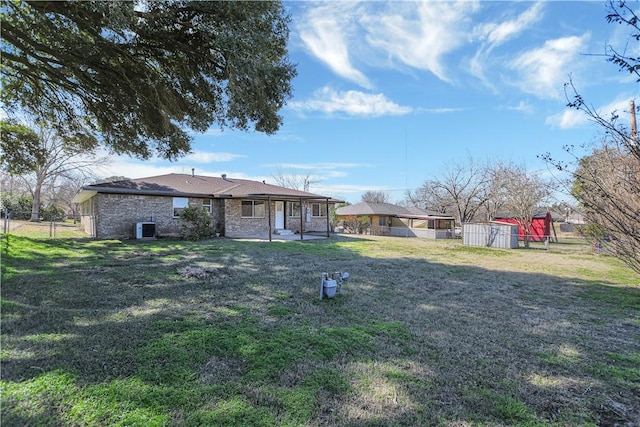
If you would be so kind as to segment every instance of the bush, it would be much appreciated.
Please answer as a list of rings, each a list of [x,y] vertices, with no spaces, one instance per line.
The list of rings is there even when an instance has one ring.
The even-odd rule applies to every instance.
[[[6,212],[9,212],[10,218],[14,220],[30,220],[33,204],[33,198],[25,195],[16,196],[12,195],[3,195],[1,200],[2,202],[2,217],[6,217]]]
[[[45,221],[50,221],[54,220],[57,221],[61,221],[65,219],[66,215],[65,211],[61,208],[55,205],[51,205],[46,208],[40,208],[40,217]]]
[[[182,237],[188,240],[199,240],[203,238],[211,237],[214,233],[214,230],[211,225],[211,219],[209,213],[201,207],[187,207],[180,213],[180,220],[182,221],[181,234]]]

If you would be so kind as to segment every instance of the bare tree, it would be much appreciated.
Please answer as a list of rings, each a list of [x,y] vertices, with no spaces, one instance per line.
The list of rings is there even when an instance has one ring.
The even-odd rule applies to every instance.
[[[640,149],[635,116],[638,111],[633,100],[630,103],[631,130],[627,129],[619,123],[618,113],[614,111],[608,118],[587,103],[574,87],[572,80],[564,86],[568,107],[581,111],[600,128],[604,135],[594,147],[581,146],[590,150],[586,156],[579,154],[574,146],[564,147],[566,151],[574,157],[574,162],[568,163],[555,161],[548,152],[543,157],[562,171],[569,172],[574,181],[570,189],[572,195],[577,198],[589,224],[586,228],[586,235],[594,240],[603,239],[610,241],[612,252],[636,272],[640,274]],[[607,22],[626,25],[629,30],[629,38],[635,47],[640,39],[640,17],[636,14],[636,10],[624,1],[608,1]],[[617,65],[621,71],[628,72],[636,77],[636,83],[640,81],[640,56],[633,54],[629,55],[625,49],[619,50],[607,44],[604,56],[609,61]]]
[[[475,218],[481,209],[490,200],[491,181],[487,166],[477,163],[470,157],[466,163],[460,163],[452,162],[446,165],[440,176],[426,181],[419,190],[408,194],[410,201],[416,206],[427,208],[443,213],[454,214],[458,223],[465,223]]]
[[[77,206],[72,201],[73,198],[82,187],[94,181],[93,176],[81,173],[76,174],[71,173],[67,176],[61,177],[52,181],[48,191],[49,196],[47,201],[50,203],[65,209],[66,213],[72,213],[74,220],[78,217]]]
[[[630,102],[630,111],[632,126],[631,132],[618,123],[618,115],[614,112],[609,119],[605,119],[595,110],[586,104],[571,85],[574,95],[572,106],[584,112],[592,120],[605,129],[605,136],[591,150],[590,154],[580,157],[575,147],[564,147],[566,151],[574,157],[575,161],[571,164],[555,161],[547,154],[545,158],[561,170],[569,171],[573,180],[570,189],[571,194],[579,201],[579,205],[590,225],[582,230],[586,237],[596,243],[608,241],[612,252],[636,272],[640,273],[640,144],[635,126],[635,102]]]
[[[362,194],[361,199],[362,202],[379,203],[390,203],[390,197],[387,193],[380,191],[373,191],[369,190]]]
[[[309,192],[310,190],[310,186],[320,181],[320,179],[310,172],[305,175],[301,175],[291,171],[285,171],[281,164],[277,166],[276,173],[272,175],[277,184],[283,187]]]
[[[609,240],[614,253],[636,271],[640,273],[640,165],[637,159],[613,141],[608,141],[591,155],[580,160],[580,164],[574,174],[575,180],[572,193],[580,202],[589,221],[598,226],[586,229],[586,236],[595,240]]]
[[[538,175],[527,171],[525,166],[512,163],[505,163],[499,162],[492,168],[492,179],[494,186],[493,198],[498,199],[502,205],[516,220],[523,231],[525,247],[529,247],[530,237],[532,233],[532,225],[534,213],[547,203],[551,193],[549,184]]]
[[[0,157],[1,162],[6,171],[19,177],[24,183],[33,197],[33,205],[30,221],[39,222],[39,212],[43,189],[54,188],[57,181],[67,178],[76,180],[78,176],[93,176],[93,172],[97,166],[105,164],[108,160],[104,157],[98,158],[93,151],[75,139],[67,139],[57,131],[47,127],[45,123],[40,122],[31,124],[30,126],[20,125],[22,129],[27,129],[31,141],[34,134],[38,138],[25,148],[22,144],[26,133],[18,134],[14,138],[9,135],[2,140],[2,153]],[[3,121],[3,129],[7,129],[7,123]]]

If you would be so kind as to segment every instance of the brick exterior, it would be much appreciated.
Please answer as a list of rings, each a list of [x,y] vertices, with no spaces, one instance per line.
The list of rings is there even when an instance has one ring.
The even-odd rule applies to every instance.
[[[135,238],[135,223],[151,221],[155,222],[158,237],[176,237],[180,235],[181,223],[179,218],[173,218],[173,197],[99,193],[82,203],[81,226],[88,235],[101,239],[120,239]],[[212,199],[212,226],[224,236],[231,237],[257,237],[268,238],[269,222],[267,216],[270,210],[265,205],[265,217],[253,218],[242,217],[242,199]],[[304,218],[304,232],[327,232],[327,216]],[[288,217],[288,202],[285,202],[285,228],[300,233],[300,217]],[[271,227],[275,231],[275,201],[271,201]],[[189,198],[189,206],[201,206],[205,199]],[[321,204],[322,211],[326,213],[326,204]]]
[[[81,225],[88,235],[101,239],[120,239],[135,238],[135,224],[139,222],[156,222],[157,237],[176,237],[180,236],[181,224],[179,218],[173,218],[173,198],[160,196],[111,194],[100,193],[85,201],[82,206]],[[224,229],[224,203],[220,200],[213,200],[212,207],[212,225]],[[189,198],[189,206],[202,206],[204,199]]]
[[[265,217],[256,218],[242,217],[242,200],[234,199],[226,200],[225,219],[225,235],[228,237],[255,237],[268,238],[269,222],[267,215],[269,215],[269,209],[265,204]],[[311,217],[309,222],[304,221],[305,226],[303,230],[305,232],[315,231],[318,232],[326,232],[327,228],[327,220],[325,215],[321,217]],[[300,217],[288,217],[288,202],[285,202],[285,209],[284,228],[296,232],[300,233]],[[271,201],[271,224],[272,230],[275,230],[275,201]],[[327,204],[322,204],[324,210]]]

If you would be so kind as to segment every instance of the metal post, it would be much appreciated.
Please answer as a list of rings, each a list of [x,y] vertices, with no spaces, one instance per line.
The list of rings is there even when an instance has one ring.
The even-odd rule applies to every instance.
[[[271,243],[272,239],[272,231],[271,212],[271,199],[269,195],[268,200],[268,226],[269,240]]]
[[[329,200],[327,197],[326,202],[326,208],[327,226],[327,233],[326,237],[329,238],[330,236],[330,226],[329,207]]]
[[[304,216],[303,207],[303,200],[301,196],[300,199],[300,240],[303,240],[303,236],[304,232],[303,231],[304,225],[304,221],[303,214]]]

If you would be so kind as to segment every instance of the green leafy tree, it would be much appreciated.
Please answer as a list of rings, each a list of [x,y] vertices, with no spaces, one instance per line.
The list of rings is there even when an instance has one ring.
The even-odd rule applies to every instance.
[[[0,123],[0,164],[4,165],[5,170],[12,175],[19,175],[30,172],[36,168],[38,164],[44,161],[46,157],[46,153],[41,146],[38,134],[32,129],[13,120],[2,120]]]
[[[155,154],[168,159],[174,159],[190,151],[191,140],[190,131],[203,132],[213,125],[247,130],[251,128],[269,134],[278,131],[283,118],[277,114],[291,95],[291,80],[296,74],[295,66],[289,62],[287,48],[289,18],[279,1],[166,1],[161,2],[117,1],[17,1],[2,1],[1,28],[2,103],[4,108],[14,114],[24,109],[39,118],[44,115],[56,127],[67,127],[67,132],[90,133],[112,151],[145,159]]]
[[[16,195],[3,193],[1,197],[2,211],[2,217],[6,219],[7,215],[12,219],[17,220],[30,220],[33,203],[33,198],[24,194]]]

